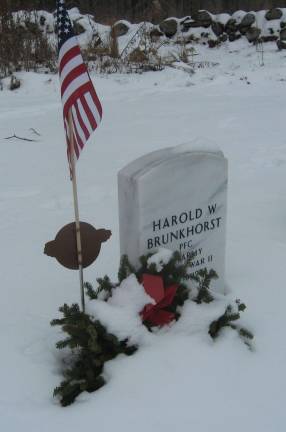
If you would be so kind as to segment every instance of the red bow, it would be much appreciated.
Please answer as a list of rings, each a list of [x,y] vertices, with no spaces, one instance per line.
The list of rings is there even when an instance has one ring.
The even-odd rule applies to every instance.
[[[156,276],[148,274],[143,274],[142,281],[145,291],[148,295],[154,299],[155,304],[147,304],[141,312],[142,320],[146,321],[152,325],[157,326],[161,326],[169,323],[175,318],[175,314],[164,309],[172,304],[174,298],[178,287],[178,285],[172,285],[164,289],[164,285],[163,280],[161,276]]]

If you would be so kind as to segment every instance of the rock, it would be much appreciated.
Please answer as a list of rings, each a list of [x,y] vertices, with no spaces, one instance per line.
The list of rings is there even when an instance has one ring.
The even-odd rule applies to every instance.
[[[251,43],[257,41],[261,33],[261,31],[260,29],[255,27],[252,27],[248,29],[245,35],[249,42]]]
[[[225,34],[222,34],[219,38],[220,42],[226,42],[228,38],[227,34],[223,33]]]
[[[255,21],[256,19],[255,15],[251,13],[247,13],[243,18],[241,21],[240,26],[244,27],[248,27],[252,25]]]
[[[211,15],[206,11],[203,10],[198,12],[191,17],[187,17],[183,20],[181,21],[182,31],[183,32],[185,32],[189,30],[189,28],[205,27],[206,28],[210,27],[213,23]]]
[[[28,20],[26,20],[25,23],[26,28],[30,33],[34,34],[38,34],[40,31],[38,24],[30,21]]]
[[[150,36],[151,40],[155,41],[159,38],[165,35],[164,34],[164,33],[159,30],[160,29],[155,28],[150,31]]]
[[[41,15],[40,18],[40,20],[39,21],[41,26],[44,26],[46,21],[46,17],[45,17]]]
[[[280,40],[282,41],[286,41],[286,28],[283,28],[280,32]]]
[[[261,42],[273,42],[277,41],[278,37],[277,35],[270,35],[268,36],[262,36],[261,40],[263,41]]]
[[[247,30],[253,25],[256,19],[254,14],[250,13],[247,13],[243,18],[241,22],[238,27],[241,34],[246,34]]]
[[[195,22],[199,24],[199,26],[207,28],[212,25],[212,18],[210,14],[207,11],[203,10],[202,10],[193,15],[193,17],[192,17]]]
[[[286,41],[281,41],[280,39],[278,40],[277,41],[277,46],[279,50],[281,50],[286,49]]]
[[[282,21],[280,23],[280,28],[282,29],[286,27],[286,22]]]
[[[190,28],[194,28],[201,27],[200,23],[196,21],[189,19],[191,20],[186,21],[183,23],[181,23],[181,31],[183,32],[187,32]]]
[[[112,30],[115,37],[118,37],[123,36],[127,34],[130,28],[127,22],[119,21],[113,25]]]
[[[283,14],[281,10],[277,8],[273,8],[266,12],[265,17],[268,20],[274,20],[279,19],[281,18]]]
[[[47,24],[45,30],[47,34],[57,33],[57,29],[55,25],[55,28],[53,25]]]
[[[215,40],[211,39],[209,41],[208,39],[208,44],[209,48],[214,48],[218,46],[219,44],[219,40]]]
[[[214,33],[217,37],[221,36],[224,32],[224,28],[223,24],[220,23],[215,21],[214,23],[213,21],[211,27]]]
[[[73,25],[75,33],[78,35],[79,35],[85,32],[87,30],[78,22],[80,21],[73,21]]]
[[[230,42],[233,42],[241,38],[241,34],[237,33],[229,33],[229,36],[228,37]]]
[[[201,32],[201,38],[208,38],[210,36],[209,32]]]
[[[190,21],[191,20],[191,16],[187,16],[183,18],[180,20],[180,23],[181,25],[185,23],[186,22]]]
[[[200,25],[196,22],[194,22],[190,16],[188,16],[184,18],[180,21],[181,31],[183,32],[187,32],[190,28],[194,27],[198,27]]]
[[[193,35],[195,34],[190,34],[190,36],[189,34],[187,38],[185,38],[185,40],[186,44],[190,43],[194,43],[195,41],[195,43],[200,42],[200,37]]]
[[[21,84],[20,80],[18,79],[13,75],[12,74],[10,82],[10,86],[9,87],[11,91],[15,90],[19,88],[20,88]]]
[[[226,24],[225,29],[228,34],[233,33],[235,33],[237,31],[238,27],[236,20],[232,18],[230,18]]]
[[[177,32],[178,28],[178,24],[176,20],[171,18],[172,19],[168,19],[160,23],[159,27],[162,32],[169,38],[173,37]]]

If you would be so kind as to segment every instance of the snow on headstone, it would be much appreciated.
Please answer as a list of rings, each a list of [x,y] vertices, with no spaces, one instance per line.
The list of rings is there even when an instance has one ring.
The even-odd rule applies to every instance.
[[[120,171],[118,175],[120,238],[121,255],[126,254],[133,265],[138,265],[138,260],[141,255],[156,251],[162,248],[179,251],[184,259],[193,256],[192,267],[193,273],[203,268],[214,269],[218,274],[220,278],[213,283],[213,289],[224,292],[226,217],[227,171],[227,161],[222,152],[207,141],[201,139],[188,144],[156,151],[146,155],[132,162]]]

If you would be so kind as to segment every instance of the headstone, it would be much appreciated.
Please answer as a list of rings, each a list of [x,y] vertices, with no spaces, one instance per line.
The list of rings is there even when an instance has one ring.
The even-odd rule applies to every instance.
[[[156,151],[146,155],[132,162],[119,172],[118,179],[120,238],[121,255],[127,254],[131,263],[137,267],[140,255],[156,251],[161,248],[180,251],[184,259],[193,256],[192,267],[193,273],[203,268],[214,269],[218,274],[220,278],[213,283],[213,289],[224,293],[226,225],[227,161],[222,152],[207,141],[201,139],[188,144]]]

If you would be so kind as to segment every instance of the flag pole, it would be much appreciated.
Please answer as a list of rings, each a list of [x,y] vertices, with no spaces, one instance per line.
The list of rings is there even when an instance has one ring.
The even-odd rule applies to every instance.
[[[75,215],[76,235],[77,253],[78,257],[79,273],[80,285],[81,299],[82,311],[85,312],[85,308],[84,285],[83,276],[82,253],[82,249],[80,228],[79,211],[76,176],[75,157],[74,140],[74,136],[72,122],[72,113],[70,109],[68,116],[68,122],[70,142],[70,160],[71,164],[72,184],[73,188],[74,210]]]

